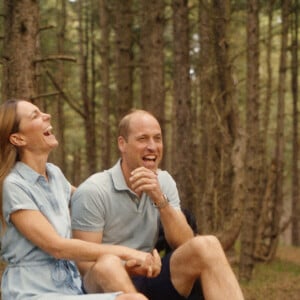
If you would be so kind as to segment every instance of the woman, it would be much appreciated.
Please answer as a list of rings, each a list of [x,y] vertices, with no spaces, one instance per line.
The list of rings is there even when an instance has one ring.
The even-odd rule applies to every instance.
[[[136,292],[122,263],[121,259],[125,261],[139,272],[151,269],[150,276],[154,276],[160,271],[159,266],[160,262],[156,255],[152,255],[124,247],[96,244],[70,238],[70,227],[69,202],[72,191],[72,187],[57,166],[47,162],[48,156],[52,149],[59,144],[52,132],[51,116],[42,112],[33,104],[24,100],[9,100],[0,106],[0,203],[2,227],[4,234],[2,240],[2,257],[8,263],[2,278],[2,300],[15,299],[78,299],[92,299],[108,300],[112,299],[123,300],[146,300],[144,296]],[[89,287],[89,282],[82,281],[74,262],[80,260],[94,261],[98,272],[98,286]],[[87,286],[89,291],[97,294],[86,294],[84,290]],[[123,291],[114,293],[104,293],[108,291]]]

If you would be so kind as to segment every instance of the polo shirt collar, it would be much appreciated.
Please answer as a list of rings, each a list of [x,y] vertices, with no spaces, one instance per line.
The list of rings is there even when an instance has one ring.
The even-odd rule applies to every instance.
[[[124,177],[121,166],[121,159],[119,159],[117,163],[111,168],[111,172],[113,184],[116,190],[121,191],[131,191],[127,185],[127,184]]]

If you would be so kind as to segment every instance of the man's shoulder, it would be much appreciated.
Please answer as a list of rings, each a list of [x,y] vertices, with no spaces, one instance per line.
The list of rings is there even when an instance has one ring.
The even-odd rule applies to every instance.
[[[162,179],[163,181],[166,180],[172,180],[172,181],[174,180],[172,176],[167,170],[163,170],[159,169],[158,172],[158,178],[161,182]]]
[[[111,182],[109,171],[105,170],[105,171],[98,172],[93,174],[90,176],[79,185],[78,189],[89,187],[89,188],[102,186],[103,184],[107,184],[110,180]]]
[[[101,171],[93,174],[86,179],[86,182],[93,182],[97,181],[96,182],[100,180],[108,180],[110,175],[109,174],[109,170],[103,170],[105,171]]]

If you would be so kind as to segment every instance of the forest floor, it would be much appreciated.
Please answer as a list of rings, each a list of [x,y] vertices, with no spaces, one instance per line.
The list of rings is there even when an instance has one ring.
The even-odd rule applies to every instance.
[[[241,285],[246,300],[300,300],[300,247],[296,248],[297,247],[279,246],[275,260],[269,263],[258,263],[254,269],[253,278],[249,283],[244,283]],[[0,277],[5,266],[3,262],[0,261]],[[1,300],[1,294],[0,299]]]
[[[245,300],[300,300],[300,247],[280,246],[277,251],[276,257],[273,262],[265,263],[258,263],[255,267],[252,280],[248,283],[241,284],[245,296]]]

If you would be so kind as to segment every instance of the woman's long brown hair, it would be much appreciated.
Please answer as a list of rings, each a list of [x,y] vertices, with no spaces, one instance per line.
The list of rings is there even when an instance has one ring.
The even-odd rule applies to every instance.
[[[4,180],[18,159],[18,153],[16,147],[10,143],[10,135],[15,132],[19,131],[19,119],[17,115],[17,105],[20,100],[9,100],[0,105],[0,218],[2,225],[2,229],[6,228],[5,227],[5,222],[3,214],[3,207],[2,203],[3,191],[3,184]]]

